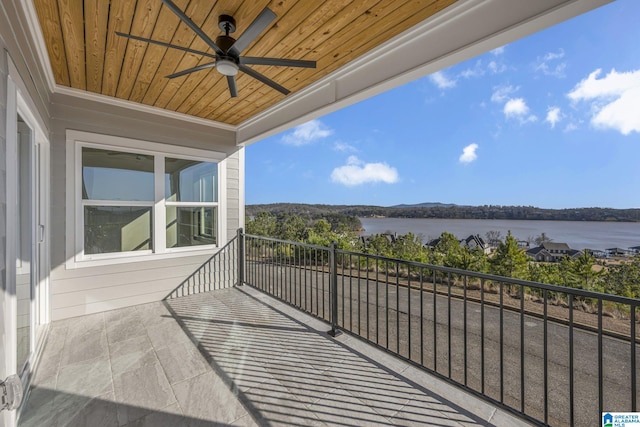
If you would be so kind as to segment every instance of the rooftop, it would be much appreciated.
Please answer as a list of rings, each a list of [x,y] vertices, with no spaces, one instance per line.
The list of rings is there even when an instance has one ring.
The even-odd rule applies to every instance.
[[[48,339],[33,381],[34,386],[20,420],[20,426],[65,425],[135,426],[220,425],[467,425],[523,425],[522,421],[346,333],[332,339],[327,333],[328,325],[248,286],[243,286],[69,319],[52,323]]]

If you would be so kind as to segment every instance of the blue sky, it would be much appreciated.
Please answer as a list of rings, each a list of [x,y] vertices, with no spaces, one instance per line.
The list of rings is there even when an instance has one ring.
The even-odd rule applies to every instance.
[[[246,148],[246,204],[286,202],[304,203],[392,205],[406,203],[437,202],[470,205],[530,205],[548,208],[591,207],[640,208],[640,25],[640,0],[619,0],[594,11],[449,68],[253,144]]]

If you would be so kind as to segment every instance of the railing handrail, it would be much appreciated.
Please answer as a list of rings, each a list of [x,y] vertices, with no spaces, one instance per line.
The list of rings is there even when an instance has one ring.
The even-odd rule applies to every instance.
[[[292,244],[297,246],[301,246],[306,248],[322,250],[330,250],[330,247],[318,245],[309,244],[295,241],[285,240],[269,237],[257,235],[249,234],[244,233],[245,237],[254,238],[260,239],[273,242],[280,243]]]

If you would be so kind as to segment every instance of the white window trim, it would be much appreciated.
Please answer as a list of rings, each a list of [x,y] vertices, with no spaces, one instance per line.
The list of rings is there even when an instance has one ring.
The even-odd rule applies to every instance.
[[[205,255],[222,247],[227,240],[226,219],[226,153],[127,138],[72,130],[66,131],[66,268],[70,269],[156,260],[179,257]],[[154,207],[154,219],[153,240],[154,250],[103,254],[84,255],[83,250],[84,243],[82,185],[82,147],[119,150],[155,156],[155,201],[147,202],[136,202],[136,205],[148,205]],[[169,202],[164,201],[164,157],[169,157],[214,162],[218,164],[218,178],[217,187],[218,201],[214,204],[218,212],[218,245],[209,245],[174,248],[166,248],[166,237],[164,227],[166,211],[164,206],[195,206],[202,205],[211,206],[211,203]],[[114,203],[120,205],[128,202],[104,201],[105,205]]]

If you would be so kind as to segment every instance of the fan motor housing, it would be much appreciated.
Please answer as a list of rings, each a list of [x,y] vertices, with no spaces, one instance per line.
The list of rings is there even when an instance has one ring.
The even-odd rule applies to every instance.
[[[228,52],[231,47],[232,47],[236,40],[232,37],[227,35],[219,35],[216,39],[216,45],[218,45],[224,52]]]

